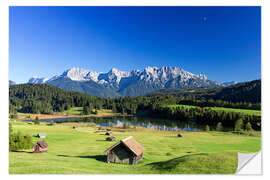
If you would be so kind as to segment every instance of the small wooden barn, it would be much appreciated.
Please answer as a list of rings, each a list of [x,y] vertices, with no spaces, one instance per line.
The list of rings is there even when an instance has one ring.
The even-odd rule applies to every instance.
[[[112,135],[112,131],[108,131],[104,134],[107,135]]]
[[[71,128],[73,129],[77,129],[78,127],[79,126],[75,125]]]
[[[142,145],[137,142],[133,136],[131,136],[127,138],[119,141],[119,142],[115,144],[106,150],[105,153],[107,153],[107,163],[111,163],[109,162],[115,163],[134,164],[135,164],[143,158],[143,153],[145,149]]]
[[[113,141],[117,139],[113,136],[109,136],[111,137],[107,137],[106,140],[107,141]]]
[[[39,138],[46,138],[46,133],[40,133],[36,136]]]
[[[181,137],[182,137],[182,133],[181,135],[180,133],[176,136]]]
[[[33,147],[33,153],[38,153],[47,152],[47,149],[48,145],[44,140],[42,141],[38,141]]]

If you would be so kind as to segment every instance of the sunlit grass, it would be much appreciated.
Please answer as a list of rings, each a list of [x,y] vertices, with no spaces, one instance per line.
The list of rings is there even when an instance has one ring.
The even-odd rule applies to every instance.
[[[209,108],[216,111],[220,111],[233,112],[237,112],[242,113],[248,115],[252,115],[261,116],[261,110],[257,110],[241,109],[228,108],[220,107],[206,107],[204,108]],[[189,108],[187,109],[192,108],[196,108],[196,106],[188,105],[181,105],[175,104],[177,105],[168,105],[168,107],[180,107]]]
[[[260,137],[252,137],[225,132],[182,132],[183,138],[177,138],[177,132],[160,131],[138,127],[134,128],[124,129],[120,127],[111,127],[113,134],[117,139],[117,141],[111,142],[104,141],[107,136],[103,135],[106,130],[99,130],[94,126],[88,126],[82,123],[78,123],[79,128],[73,131],[72,126],[77,123],[69,123],[55,124],[49,127],[45,122],[39,125],[29,124],[25,122],[12,122],[15,131],[20,131],[23,133],[33,135],[33,143],[39,140],[35,135],[40,132],[47,132],[46,141],[49,145],[47,153],[35,154],[31,153],[31,149],[23,152],[10,152],[9,159],[10,164],[9,169],[11,174],[153,174],[174,173],[178,174],[203,173],[234,173],[237,166],[237,152],[252,153],[260,150],[260,146],[261,142]],[[112,163],[108,164],[104,162],[106,158],[104,151],[109,147],[121,139],[129,136],[134,136],[146,149],[143,156],[143,160],[135,165],[116,164]]]

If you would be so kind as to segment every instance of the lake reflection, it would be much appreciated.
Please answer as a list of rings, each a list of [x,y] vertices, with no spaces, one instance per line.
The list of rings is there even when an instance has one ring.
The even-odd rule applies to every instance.
[[[141,127],[150,128],[158,130],[175,131],[181,130],[182,131],[200,131],[204,129],[205,128],[193,122],[182,122],[175,120],[154,118],[130,116],[128,117],[104,117],[100,118],[94,117],[88,117],[66,118],[46,119],[42,119],[39,121],[46,122],[51,122],[51,121],[60,123],[61,122],[91,122],[95,123],[98,127],[101,126],[105,127],[118,126],[124,126],[124,124],[133,126],[137,126]]]

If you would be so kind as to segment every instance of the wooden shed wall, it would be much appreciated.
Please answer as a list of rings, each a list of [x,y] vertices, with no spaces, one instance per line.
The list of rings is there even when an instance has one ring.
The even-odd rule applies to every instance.
[[[108,154],[107,158],[107,162],[120,163],[130,164],[134,164],[135,162],[136,157],[135,156],[127,147],[121,144],[117,146],[111,150]]]

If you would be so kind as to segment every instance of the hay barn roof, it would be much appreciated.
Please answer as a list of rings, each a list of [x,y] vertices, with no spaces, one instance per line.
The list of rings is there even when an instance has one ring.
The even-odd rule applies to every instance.
[[[135,138],[132,136],[128,136],[130,137],[126,138],[115,144],[106,150],[105,152],[107,152],[111,150],[115,147],[122,143],[123,144],[128,148],[137,156],[141,155],[145,149],[141,144],[137,142]]]
[[[42,141],[38,141],[37,143],[40,147],[45,148],[49,147],[48,146],[48,145],[44,140]]]

